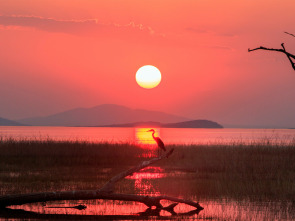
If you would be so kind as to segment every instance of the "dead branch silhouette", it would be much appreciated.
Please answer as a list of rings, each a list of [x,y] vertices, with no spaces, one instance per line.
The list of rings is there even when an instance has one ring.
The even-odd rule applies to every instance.
[[[282,49],[269,48],[262,46],[252,49],[249,48],[248,51],[249,52],[257,50],[263,50],[274,51],[284,53],[287,57],[289,61],[290,62],[293,69],[294,71],[295,69],[295,64],[293,60],[294,58],[295,60],[295,55],[290,53],[286,51],[284,44],[285,43],[281,43]],[[283,32],[293,37],[295,37],[295,35],[292,34],[287,32]]]

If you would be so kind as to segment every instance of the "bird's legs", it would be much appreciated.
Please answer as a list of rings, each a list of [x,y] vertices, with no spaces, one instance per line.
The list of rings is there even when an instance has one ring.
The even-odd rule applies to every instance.
[[[162,153],[162,152],[161,148],[158,148],[158,157],[160,157]]]

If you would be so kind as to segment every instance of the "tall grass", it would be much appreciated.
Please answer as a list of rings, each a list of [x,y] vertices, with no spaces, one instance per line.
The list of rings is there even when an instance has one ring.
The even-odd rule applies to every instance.
[[[254,143],[250,144],[235,143],[231,145],[167,145],[168,149],[175,148],[174,152],[167,160],[163,160],[157,164],[169,172],[182,171],[181,175],[170,175],[160,179],[148,181],[163,194],[180,195],[194,195],[198,197],[207,197],[222,198],[226,197],[291,199],[295,198],[295,145],[291,144],[287,145]],[[26,140],[0,139],[0,194],[18,193],[42,191],[98,188],[115,174],[132,166],[143,160],[145,155],[149,150],[143,149],[134,144],[128,143],[119,143],[115,144],[105,143],[92,143],[76,141],[71,142],[65,141],[53,141],[49,139],[44,141],[37,140],[33,141]],[[134,181],[126,180],[117,189],[121,192],[134,192]]]
[[[223,145],[207,146],[174,146],[177,150],[167,163],[161,162],[163,166],[181,168],[185,171],[191,171],[190,178],[192,182],[186,188],[192,188],[196,195],[200,196],[225,197],[231,196],[232,197],[273,198],[282,199],[294,199],[295,195],[295,146],[289,145],[285,146],[275,145],[264,145],[258,144],[247,145],[239,144],[227,146]],[[176,192],[175,187],[172,186],[172,191]]]

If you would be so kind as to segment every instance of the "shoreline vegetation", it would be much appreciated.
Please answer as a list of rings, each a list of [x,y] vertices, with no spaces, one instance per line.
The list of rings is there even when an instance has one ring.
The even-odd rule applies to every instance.
[[[161,167],[167,175],[160,179],[155,179],[148,181],[164,195],[184,196],[194,196],[199,200],[207,198],[221,199],[228,198],[236,199],[271,200],[286,200],[294,202],[295,192],[295,143],[283,144],[272,144],[266,141],[262,143],[245,144],[241,143],[233,143],[229,145],[167,145],[167,149],[175,148],[174,152],[170,158],[155,165]],[[93,143],[78,141],[28,140],[0,139],[0,195],[52,191],[98,189],[111,177],[124,170],[137,164],[153,154],[157,154],[157,150],[144,149],[135,144],[129,143]],[[117,192],[124,193],[136,193],[133,179],[126,179],[117,187]]]

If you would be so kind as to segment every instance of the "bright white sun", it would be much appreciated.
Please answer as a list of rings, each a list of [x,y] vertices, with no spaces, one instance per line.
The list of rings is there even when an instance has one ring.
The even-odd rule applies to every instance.
[[[148,89],[154,88],[154,87],[158,86],[161,81],[161,72],[155,66],[149,65],[145,65],[138,69],[138,70],[136,73],[136,82],[142,87]]]

